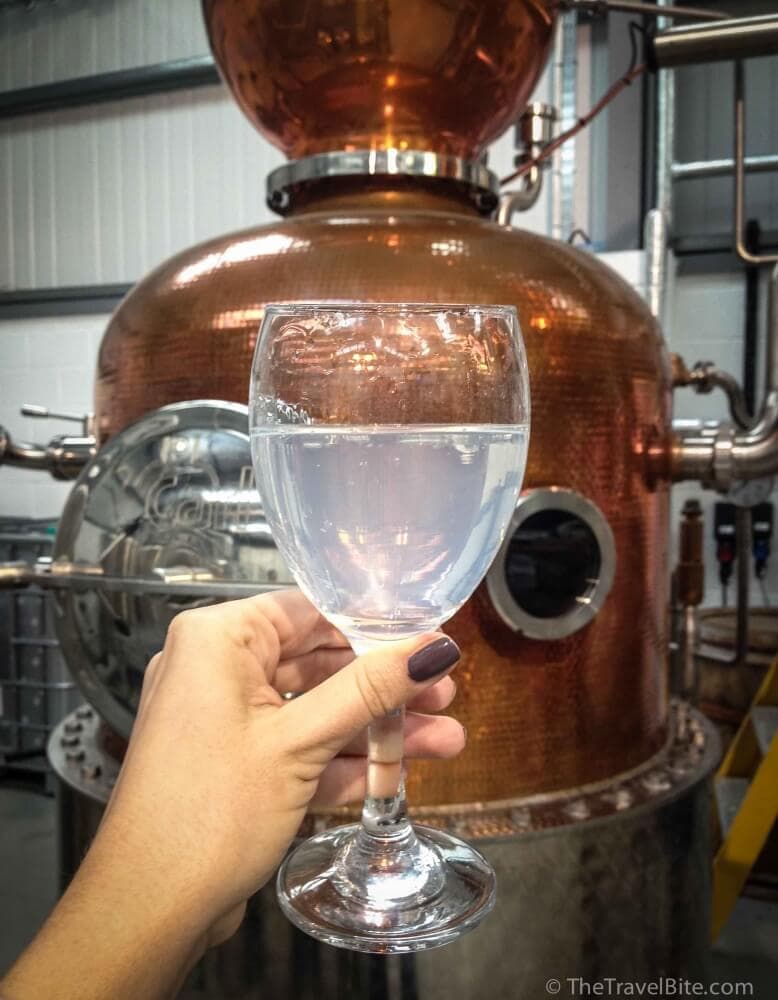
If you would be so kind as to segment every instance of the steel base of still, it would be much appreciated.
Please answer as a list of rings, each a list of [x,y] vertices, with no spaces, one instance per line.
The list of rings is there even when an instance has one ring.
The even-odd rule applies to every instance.
[[[493,1000],[583,995],[581,984],[610,979],[647,982],[673,976],[701,982],[706,981],[710,922],[710,775],[719,754],[718,740],[710,724],[685,704],[674,705],[670,738],[660,752],[640,767],[600,783],[560,793],[481,806],[480,822],[513,824],[513,835],[478,841],[498,873],[498,903],[482,927],[445,948],[409,956],[385,957],[358,954],[322,945],[290,926],[278,907],[272,883],[251,899],[244,923],[233,939],[208,953],[191,974],[179,997],[233,1000],[277,996],[306,1000],[339,1000],[350,996],[384,1000],[475,1000],[488,994]],[[85,706],[62,721],[49,740],[49,758],[58,780],[59,847],[63,887],[72,875],[96,831],[120,766],[101,736],[104,726],[92,709]],[[449,822],[460,830],[466,818],[460,815]]]

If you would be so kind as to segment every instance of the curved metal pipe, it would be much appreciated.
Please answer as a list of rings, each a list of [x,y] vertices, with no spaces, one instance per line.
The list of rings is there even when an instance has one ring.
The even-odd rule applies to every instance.
[[[778,254],[755,254],[749,249],[745,236],[745,96],[744,69],[741,61],[736,61],[734,68],[735,87],[734,92],[735,122],[734,131],[734,156],[735,170],[734,181],[735,185],[734,194],[735,213],[734,226],[735,249],[739,258],[748,264],[754,265],[778,263]],[[774,41],[771,52],[778,51],[778,17],[766,18],[775,23]]]
[[[715,388],[721,388],[727,396],[730,416],[738,427],[745,430],[752,426],[753,420],[749,413],[742,388],[734,376],[716,366],[713,362],[705,361],[697,362],[691,370],[687,369],[681,357],[673,354],[673,386],[692,387],[697,394],[708,394]]]
[[[515,212],[527,211],[536,204],[542,188],[542,177],[540,169],[536,164],[524,177],[527,181],[522,189],[504,193],[500,198],[496,221],[501,225],[510,225],[512,217]]]
[[[91,435],[83,436],[56,436],[46,447],[30,443],[15,441],[4,428],[0,426],[0,465],[7,465],[29,469],[48,471],[54,479],[69,480],[76,478],[83,467],[96,453],[96,440]]]
[[[748,411],[743,391],[737,379],[731,374],[721,369],[712,366],[705,371],[704,378],[711,389],[715,387],[722,389],[727,396],[730,415],[740,429],[748,429],[752,423],[752,419]],[[707,391],[705,389],[697,389],[701,392]]]
[[[41,469],[46,470],[48,466],[48,458],[46,449],[30,443],[14,441],[5,429],[0,426],[0,464],[4,464],[31,469]]]

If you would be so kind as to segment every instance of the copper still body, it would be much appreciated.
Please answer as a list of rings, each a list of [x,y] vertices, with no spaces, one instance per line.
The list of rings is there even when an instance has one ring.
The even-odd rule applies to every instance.
[[[593,501],[608,519],[617,546],[614,588],[596,619],[585,629],[559,642],[543,643],[516,634],[496,616],[483,587],[447,627],[463,650],[455,711],[470,734],[467,751],[455,762],[414,766],[408,798],[417,805],[509,798],[596,781],[642,762],[659,748],[665,736],[664,633],[668,485],[649,482],[648,456],[651,441],[661,435],[669,420],[669,377],[657,325],[633,291],[589,256],[539,236],[502,229],[478,217],[465,198],[452,194],[388,188],[381,190],[322,193],[284,221],[207,243],[166,263],[134,289],[112,319],[100,351],[96,404],[101,435],[109,436],[150,409],[175,400],[211,397],[245,402],[252,352],[264,304],[270,300],[365,299],[380,301],[456,301],[516,304],[528,351],[533,407],[533,424],[525,488],[552,485],[574,490]]]

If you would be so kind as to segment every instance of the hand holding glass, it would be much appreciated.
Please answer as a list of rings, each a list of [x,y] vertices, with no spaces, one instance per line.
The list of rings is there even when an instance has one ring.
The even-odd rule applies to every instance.
[[[347,638],[359,655],[378,643],[434,631],[461,607],[485,575],[510,523],[523,476],[529,433],[529,399],[526,362],[515,309],[497,306],[328,303],[268,306],[253,362],[250,407],[252,451],[259,492],[274,539],[303,592]],[[297,926],[325,942],[357,950],[386,953],[414,951],[447,943],[478,924],[494,905],[495,877],[486,860],[467,843],[436,830],[412,827],[407,820],[402,778],[402,715],[399,711],[371,727],[368,742],[368,791],[361,822],[313,836],[290,854],[278,874],[278,895],[285,913]]]

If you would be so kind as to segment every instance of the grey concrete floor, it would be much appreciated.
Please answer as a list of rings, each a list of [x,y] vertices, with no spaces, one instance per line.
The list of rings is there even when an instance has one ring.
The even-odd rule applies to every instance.
[[[55,902],[57,895],[56,813],[54,800],[33,792],[0,786],[0,975],[6,970],[34,935]],[[731,983],[752,983],[754,1000],[771,1000],[778,995],[778,904],[743,898],[739,903],[713,954],[711,981]],[[719,995],[749,995],[722,992]]]

